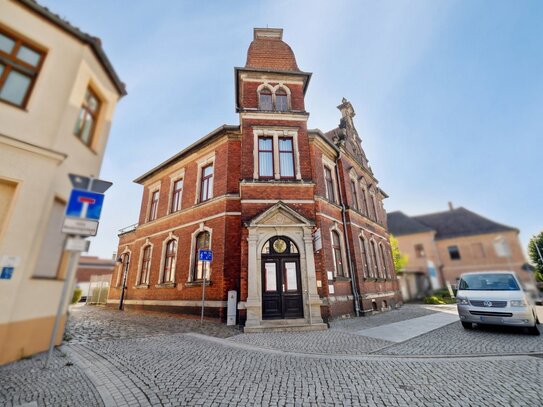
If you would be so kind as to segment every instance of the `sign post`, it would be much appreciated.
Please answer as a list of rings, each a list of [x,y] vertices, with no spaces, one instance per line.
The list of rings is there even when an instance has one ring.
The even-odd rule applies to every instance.
[[[103,193],[113,184],[111,182],[73,174],[68,174],[73,187],[68,203],[66,207],[65,218],[62,227],[62,232],[67,235],[65,246],[65,250],[70,252],[70,258],[67,273],[65,279],[49,345],[47,357],[43,368],[47,368],[52,354],[60,323],[60,320],[67,302],[68,292],[73,280],[77,266],[78,258],[80,253],[88,251],[90,242],[83,238],[96,235],[104,197]]]
[[[205,288],[207,279],[207,275],[206,264],[211,262],[213,258],[213,254],[211,250],[199,250],[199,261],[202,261],[203,265],[203,274],[202,291],[202,295],[201,318],[201,324],[203,324],[204,315],[205,301]]]

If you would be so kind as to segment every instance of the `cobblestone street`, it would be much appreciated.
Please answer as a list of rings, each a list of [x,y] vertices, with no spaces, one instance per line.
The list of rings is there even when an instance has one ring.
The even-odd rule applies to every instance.
[[[543,337],[532,336],[520,331],[492,328],[466,331],[456,322],[401,343],[395,343],[359,335],[360,330],[439,313],[439,307],[408,305],[401,309],[370,317],[336,321],[328,331],[299,333],[242,334],[236,329],[206,321],[201,327],[199,321],[155,314],[142,314],[90,307],[72,307],[66,342],[55,354],[51,369],[42,370],[43,355],[0,367],[0,405],[16,406],[35,401],[39,405],[133,406],[230,405],[272,405],[465,406],[539,406],[543,404],[543,358]]]

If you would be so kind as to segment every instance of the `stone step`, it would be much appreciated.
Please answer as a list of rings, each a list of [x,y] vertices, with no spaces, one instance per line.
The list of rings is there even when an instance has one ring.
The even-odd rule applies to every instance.
[[[327,324],[321,323],[316,323],[311,325],[305,322],[305,319],[301,324],[300,322],[294,323],[293,322],[287,323],[281,323],[277,321],[265,321],[259,326],[244,327],[244,333],[257,333],[280,332],[301,332],[318,331],[327,330],[328,328]],[[282,321],[299,321],[297,320],[279,320]]]

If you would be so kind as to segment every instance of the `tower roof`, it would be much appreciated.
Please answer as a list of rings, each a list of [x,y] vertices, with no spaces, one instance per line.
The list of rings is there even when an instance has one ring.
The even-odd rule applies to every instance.
[[[284,71],[301,72],[297,65],[295,57],[293,52],[289,45],[282,41],[283,30],[276,28],[254,28],[254,38],[248,49],[247,60],[245,68],[249,68],[273,70]]]

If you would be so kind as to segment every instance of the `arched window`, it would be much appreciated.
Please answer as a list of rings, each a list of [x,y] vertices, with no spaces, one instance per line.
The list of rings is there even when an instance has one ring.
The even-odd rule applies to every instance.
[[[368,277],[368,271],[369,267],[368,266],[368,262],[366,250],[366,242],[364,238],[360,237],[361,259],[362,263],[363,277],[366,278]]]
[[[338,276],[344,276],[344,270],[342,260],[341,244],[340,243],[339,235],[336,231],[332,231],[332,246],[335,265],[335,269],[337,277]]]
[[[127,274],[129,270],[130,260],[130,254],[131,253],[127,252],[120,256],[121,262],[117,279],[116,285],[119,286],[123,284],[124,282],[125,274]]]
[[[371,194],[370,200],[371,206],[371,218],[375,221],[377,221],[377,215],[375,203],[375,196],[372,192]]]
[[[371,275],[375,278],[379,278],[379,268],[377,254],[375,244],[376,243],[372,240],[370,243],[371,257],[372,263],[371,268],[372,266],[372,271]]]
[[[361,189],[362,205],[361,211],[364,215],[369,216],[369,212],[367,199],[366,190],[367,189],[363,188]]]
[[[177,249],[177,241],[174,239],[170,239],[166,245],[165,256],[163,271],[163,283],[175,282],[175,260]]]
[[[288,98],[287,94],[285,90],[281,88],[279,88],[275,93],[275,104],[276,102],[275,109],[277,111],[287,111],[288,109]]]
[[[272,91],[268,88],[265,87],[260,90],[259,95],[259,109],[262,110],[269,111],[273,110]]]
[[[137,284],[149,284],[149,279],[151,263],[151,246],[147,245],[143,250],[140,276],[140,280]]]
[[[204,276],[204,262],[199,260],[199,250],[209,250],[210,246],[210,233],[206,231],[202,231],[197,235],[195,243],[195,254],[194,261],[193,280],[203,280]],[[205,266],[206,272],[206,279],[209,279],[209,265]]]

